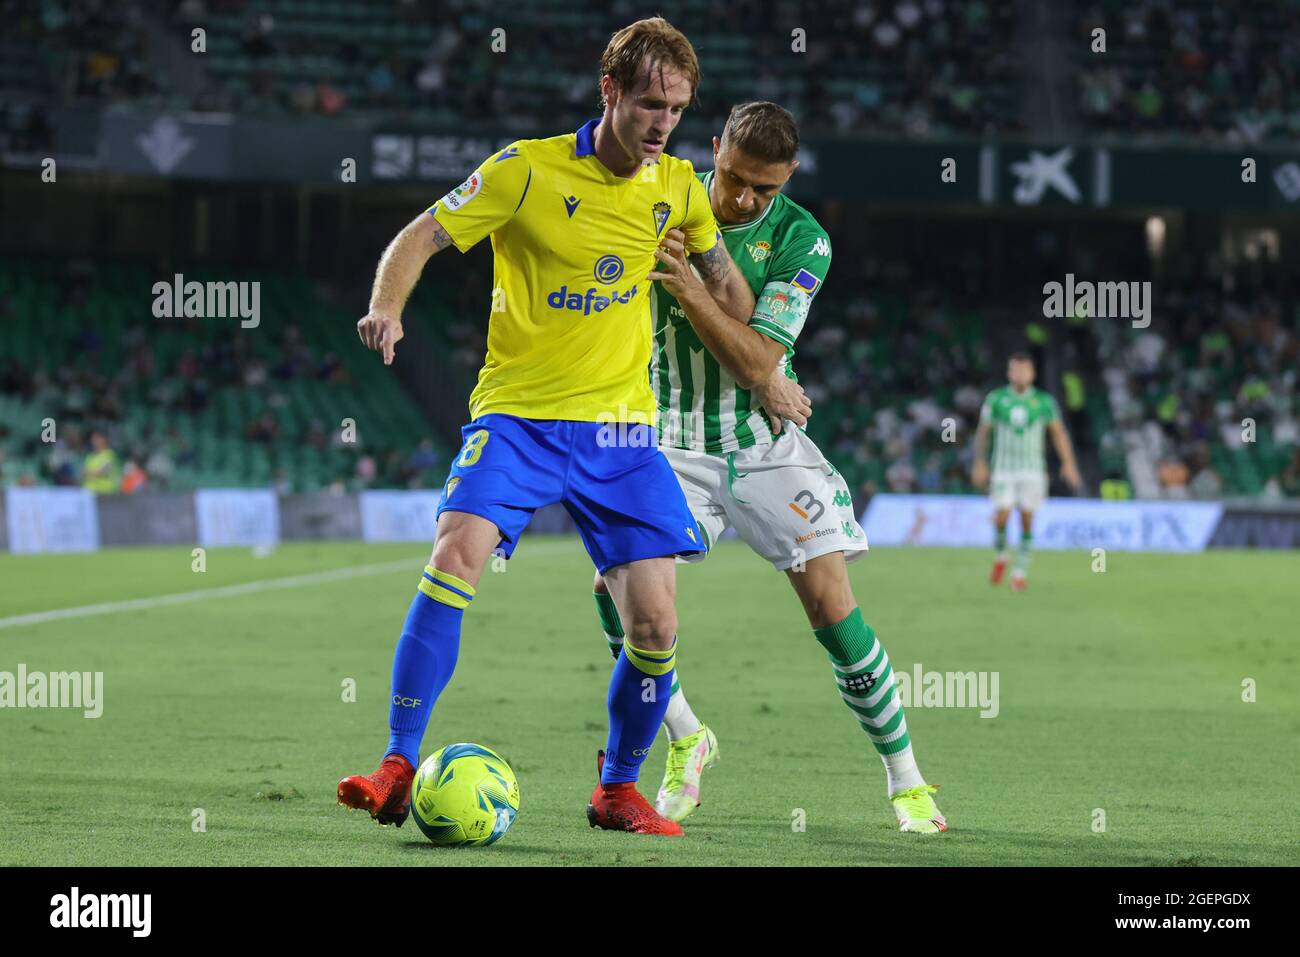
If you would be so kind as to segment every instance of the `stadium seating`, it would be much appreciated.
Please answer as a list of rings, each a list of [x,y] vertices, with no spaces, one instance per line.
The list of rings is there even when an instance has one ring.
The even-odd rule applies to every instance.
[[[445,4],[376,0],[193,0],[131,12],[108,3],[65,9],[33,0],[12,0],[25,61],[11,67],[23,75],[8,86],[73,92],[81,97],[109,97],[171,108],[255,112],[382,113],[411,123],[464,125],[466,116],[530,125],[541,115],[560,128],[574,128],[598,110],[597,65],[608,36],[631,19],[631,12],[593,0],[541,0],[505,8],[482,0]],[[671,0],[656,9],[695,38],[706,83],[690,120],[715,129],[733,102],[759,97],[780,101],[801,117],[806,129],[905,132],[915,135],[1020,130],[1020,62],[1012,52],[1020,5],[1009,0],[938,5],[916,0],[874,5],[828,0],[807,15],[775,7],[711,0]],[[194,27],[205,29],[206,52],[201,62],[186,56],[183,76],[156,49],[144,54],[151,24],[168,33],[177,50],[188,51]],[[506,54],[497,54],[489,45],[495,28],[505,28]],[[755,58],[773,68],[754,72]]]
[[[299,276],[260,274],[262,323],[255,329],[241,329],[238,319],[165,319],[151,315],[153,275],[141,267],[10,260],[0,262],[0,312],[26,320],[0,322],[0,451],[3,482],[56,480],[53,450],[39,442],[40,422],[53,416],[63,445],[77,448],[90,429],[104,429],[119,456],[145,466],[155,484],[170,488],[270,485],[300,491],[368,485],[363,457],[374,459],[374,484],[438,486],[444,476],[430,465],[446,454],[436,442],[419,449],[431,428],[390,373],[357,347],[352,312],[323,300],[311,283]],[[355,420],[357,442],[342,440],[343,420]],[[186,280],[213,280],[212,270],[184,270]],[[250,278],[222,273],[221,280]]]
[[[777,6],[706,0],[670,0],[656,8],[694,38],[706,81],[687,123],[715,129],[732,102],[756,98],[774,99],[793,109],[807,131],[884,132],[913,136],[1037,132],[1026,124],[1026,104],[1045,77],[1025,64],[1024,50],[1049,45],[1072,52],[1071,69],[1054,71],[1054,97],[1074,103],[1060,118],[1075,132],[1238,141],[1288,140],[1300,132],[1300,2],[1296,0],[1184,0],[1175,7],[1160,0],[1073,0],[1048,17],[1026,17],[1029,5],[1017,0],[974,0],[964,3],[893,0],[872,4],[825,0],[807,15]],[[543,115],[551,126],[573,129],[597,110],[596,65],[608,36],[631,18],[632,10],[591,0],[540,0],[507,8],[482,0],[445,4],[387,0],[187,0],[169,5],[63,4],[9,0],[10,23],[0,51],[0,89],[40,103],[61,97],[125,100],[166,108],[385,116],[404,123],[461,125],[477,116],[528,129]],[[205,57],[166,56],[151,39],[168,35],[176,50],[188,52],[194,27],[205,29]],[[1092,52],[1092,31],[1106,29],[1106,53]],[[492,30],[505,29],[506,53],[492,51]],[[805,30],[806,52],[794,52],[795,29]]]
[[[1300,90],[1295,82],[1300,66],[1300,4],[1292,0],[1244,0],[1230,5],[1208,0],[1180,0],[1176,7],[1156,0],[1078,0],[1073,5],[1076,91],[1080,120],[1088,131],[1132,135],[1174,135],[1203,140],[1257,141],[1293,138],[1300,129]],[[1105,54],[1091,52],[1092,30],[1104,28],[1108,45]]]
[[[1300,441],[1300,406],[1296,399],[1296,371],[1300,366],[1300,303],[1255,290],[1240,275],[1227,285],[1233,293],[1206,279],[1186,283],[1164,282],[1165,317],[1144,330],[1107,326],[1102,348],[1118,429],[1134,436],[1149,470],[1157,471],[1162,464],[1181,466],[1164,470],[1165,480],[1149,492],[1169,497],[1276,496],[1297,494],[1293,463]]]

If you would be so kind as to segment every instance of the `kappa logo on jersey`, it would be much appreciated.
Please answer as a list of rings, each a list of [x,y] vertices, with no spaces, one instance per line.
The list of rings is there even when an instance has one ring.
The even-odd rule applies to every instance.
[[[813,274],[809,271],[801,268],[791,282],[791,285],[811,294],[817,289],[820,284],[820,280]]]
[[[571,219],[581,201],[582,200],[572,195],[563,199],[565,206],[569,218]]]
[[[441,200],[442,204],[449,210],[457,210],[469,202],[480,193],[483,183],[483,178],[480,173],[476,171],[463,183],[446,194]]]
[[[807,255],[813,255],[830,256],[830,248],[828,240],[824,237],[819,237],[809,251]]]
[[[671,212],[671,205],[663,200],[654,204],[652,208],[657,235],[662,233],[667,220]]]
[[[746,245],[752,258],[755,263],[761,262],[766,259],[770,252],[771,246],[767,241],[760,241],[752,244],[748,243]]]
[[[842,490],[837,490],[833,498],[833,505],[839,507],[848,507],[852,505],[851,495],[846,491]]]

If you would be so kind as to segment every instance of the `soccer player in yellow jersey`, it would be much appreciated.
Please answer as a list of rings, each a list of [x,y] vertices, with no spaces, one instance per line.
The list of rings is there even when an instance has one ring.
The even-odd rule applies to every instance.
[[[667,139],[695,94],[700,68],[690,41],[660,17],[638,21],[613,35],[600,62],[603,115],[568,135],[512,142],[400,232],[381,258],[368,314],[357,324],[361,340],[390,363],[402,334],[401,311],[428,257],[452,244],[463,252],[490,234],[495,258],[487,357],[470,400],[471,419],[439,503],[436,541],[394,654],[389,742],[379,771],[339,782],[339,803],[368,810],[380,823],[402,823],[409,812],[410,786],[430,711],[455,669],[461,623],[487,560],[497,548],[509,556],[536,508],[562,501],[622,614],[628,639],[611,677],[608,701],[610,732],[587,817],[596,827],[680,836],[681,826],[660,816],[636,789],[637,775],[666,711],[674,672],[676,633],[674,557],[701,550],[701,536],[671,468],[658,448],[648,370],[651,352],[650,275],[668,229],[682,230],[689,260],[725,312],[743,324],[751,316],[755,298],[722,244],[707,193],[688,162],[664,154]],[[497,827],[507,827],[514,809],[503,806]]]

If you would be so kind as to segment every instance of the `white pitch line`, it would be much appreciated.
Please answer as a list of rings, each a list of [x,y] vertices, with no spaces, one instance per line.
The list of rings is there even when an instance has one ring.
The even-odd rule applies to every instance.
[[[0,619],[0,629],[67,619],[136,610],[145,610],[213,597],[226,597],[259,592],[307,586],[401,570],[421,571],[427,562],[427,552],[411,559],[362,565],[313,573],[165,595],[29,613]],[[566,536],[562,539],[549,537],[521,544],[520,558],[530,554],[575,549],[574,537]]]
[[[293,588],[410,569],[414,575],[422,568],[428,557],[421,556],[410,559],[348,567],[320,572],[136,599],[57,609],[14,616],[0,619],[0,629],[67,619],[136,610],[144,610],[214,597],[227,597],[265,591]]]

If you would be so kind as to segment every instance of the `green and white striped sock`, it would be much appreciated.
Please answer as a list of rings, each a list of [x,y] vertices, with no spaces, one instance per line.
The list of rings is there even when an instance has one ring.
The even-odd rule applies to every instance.
[[[845,619],[827,627],[813,630],[817,639],[827,651],[832,663],[833,674],[841,696],[860,724],[885,765],[888,792],[891,796],[902,790],[925,783],[913,756],[904,713],[889,658],[874,632],[863,620],[860,609],[855,608]]]
[[[613,658],[617,660],[621,653],[625,636],[618,611],[612,596],[607,593],[594,592],[593,595],[606,640]]]
[[[1023,575],[1026,571],[1030,562],[1033,539],[1032,533],[1022,533],[1020,540],[1015,563],[1013,570]]]

